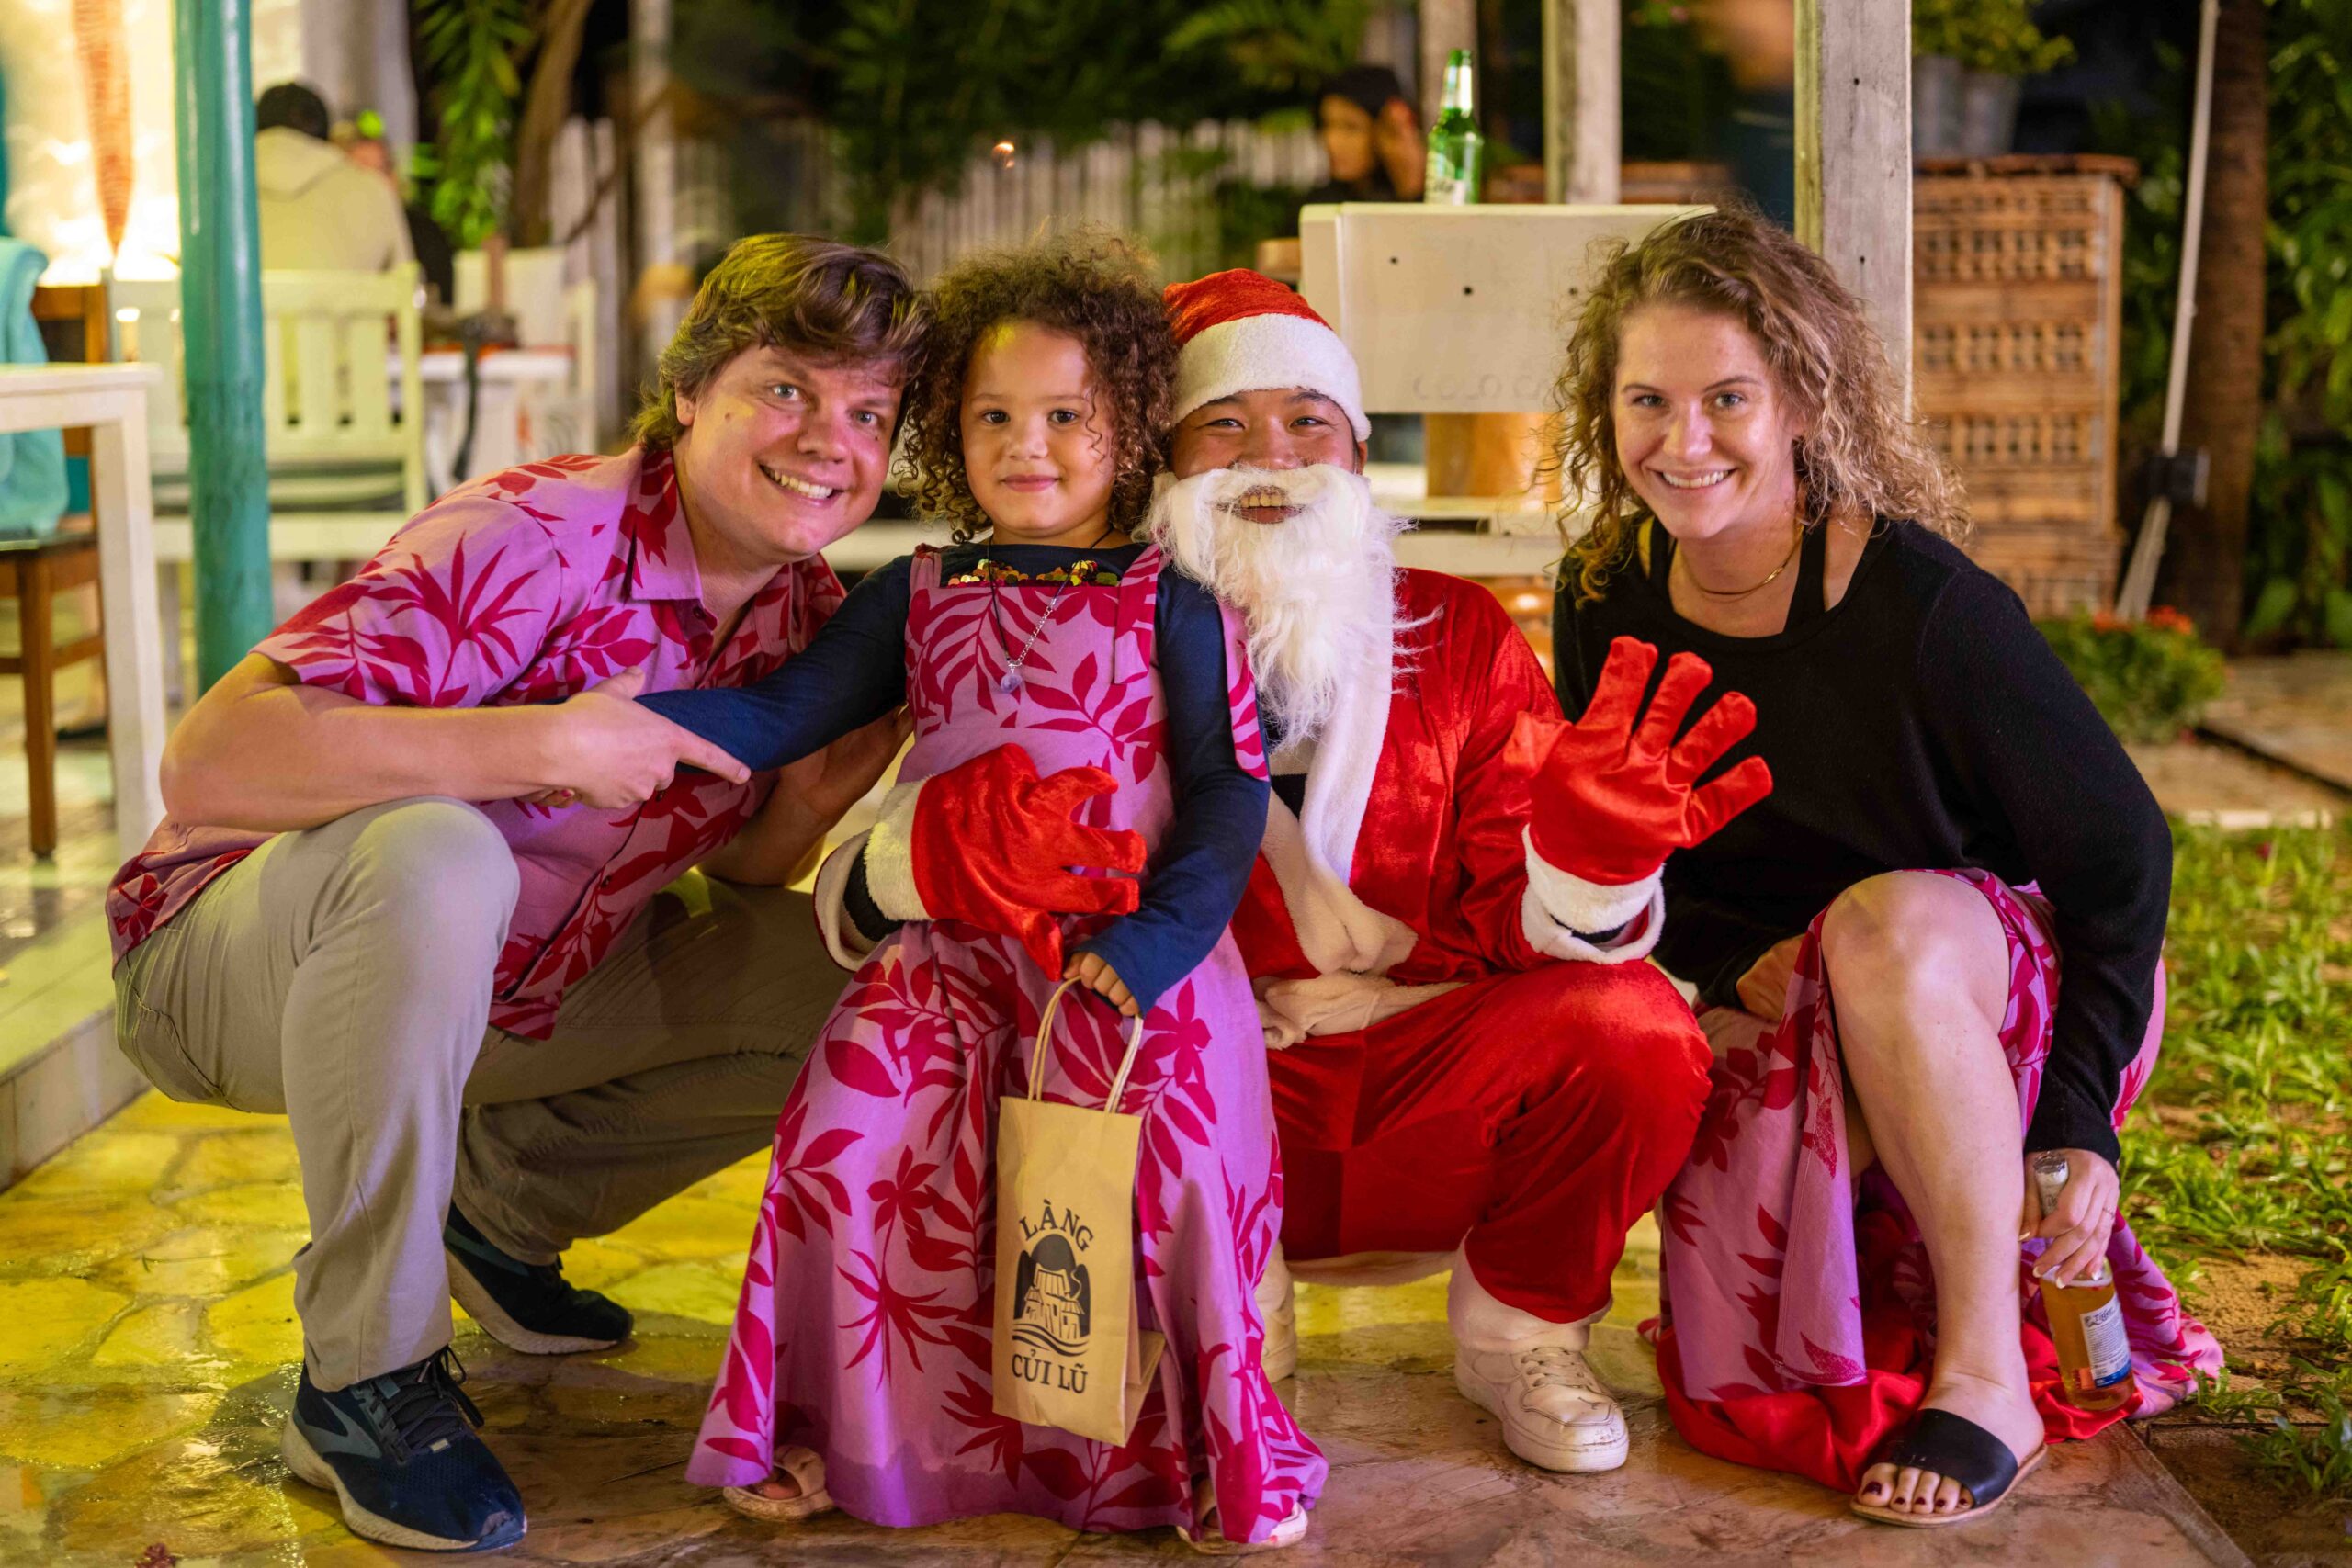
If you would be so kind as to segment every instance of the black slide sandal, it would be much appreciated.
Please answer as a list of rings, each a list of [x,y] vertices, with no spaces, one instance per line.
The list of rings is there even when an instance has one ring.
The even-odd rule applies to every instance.
[[[1851,1511],[1860,1517],[1906,1528],[1939,1528],[1971,1521],[1990,1512],[2005,1501],[2018,1482],[2042,1461],[2048,1445],[2040,1445],[2020,1463],[2000,1438],[1976,1423],[1944,1410],[1926,1409],[1905,1428],[1881,1444],[1864,1470],[1882,1463],[1929,1471],[1959,1485],[1970,1497],[1970,1506],[1954,1513],[1902,1512],[1886,1506],[1852,1501]]]

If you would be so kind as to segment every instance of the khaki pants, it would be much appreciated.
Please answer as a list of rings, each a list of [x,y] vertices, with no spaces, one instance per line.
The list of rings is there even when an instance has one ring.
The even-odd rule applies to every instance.
[[[441,1235],[451,1198],[492,1242],[526,1261],[550,1262],[575,1238],[611,1232],[672,1194],[769,1144],[777,1112],[843,980],[820,946],[806,895],[693,880],[656,897],[597,967],[567,993],[550,1039],[535,1043],[486,1026],[494,968],[518,890],[516,866],[502,837],[477,809],[455,800],[411,799],[371,807],[313,829],[279,835],[220,878],[117,965],[118,1040],[131,1061],[171,1099],[288,1114],[298,1149],[312,1240],[298,1258],[296,1298],[313,1382],[330,1390],[412,1363],[447,1345],[453,1332]]]

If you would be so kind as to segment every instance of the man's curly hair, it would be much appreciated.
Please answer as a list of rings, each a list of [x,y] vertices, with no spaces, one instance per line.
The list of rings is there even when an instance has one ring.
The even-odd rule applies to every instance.
[[[952,521],[959,543],[992,526],[970,489],[961,441],[960,414],[966,379],[975,351],[992,328],[1017,321],[1066,333],[1081,343],[1091,382],[1114,445],[1115,469],[1109,507],[1109,522],[1131,535],[1145,522],[1155,477],[1164,465],[1163,436],[1170,421],[1176,354],[1148,254],[1125,237],[1088,225],[1030,244],[976,254],[943,272],[933,290],[932,321],[922,368],[908,392],[900,459],[901,476],[922,514]]]

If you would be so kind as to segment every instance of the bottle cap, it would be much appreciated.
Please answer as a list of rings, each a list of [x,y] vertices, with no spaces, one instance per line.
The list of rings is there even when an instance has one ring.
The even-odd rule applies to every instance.
[[[2069,1162],[2063,1152],[2044,1151],[2030,1156],[2030,1166],[2036,1187],[2040,1208],[2045,1215],[2056,1207],[2070,1175]]]

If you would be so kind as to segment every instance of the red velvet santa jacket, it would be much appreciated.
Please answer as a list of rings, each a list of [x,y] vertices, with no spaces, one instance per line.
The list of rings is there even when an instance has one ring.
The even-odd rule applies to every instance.
[[[1373,747],[1374,761],[1360,820],[1351,835],[1342,819],[1335,829],[1342,845],[1351,837],[1346,891],[1392,925],[1385,954],[1366,963],[1368,943],[1360,936],[1353,958],[1333,964],[1329,931],[1318,938],[1314,898],[1300,898],[1299,869],[1279,877],[1280,828],[1270,823],[1267,850],[1255,867],[1232,929],[1252,978],[1303,979],[1335,969],[1370,970],[1400,986],[1469,981],[1498,971],[1526,969],[1566,956],[1606,961],[1637,957],[1655,940],[1655,908],[1639,918],[1611,952],[1589,948],[1544,915],[1541,899],[1531,899],[1524,832],[1531,781],[1527,761],[1508,755],[1516,716],[1558,716],[1557,698],[1527,641],[1493,595],[1477,584],[1420,569],[1399,571],[1396,667],[1383,725],[1375,738],[1338,719],[1318,743],[1306,807],[1306,840],[1331,845],[1335,818],[1345,818],[1349,802],[1317,801],[1321,775],[1345,766],[1341,747]]]

